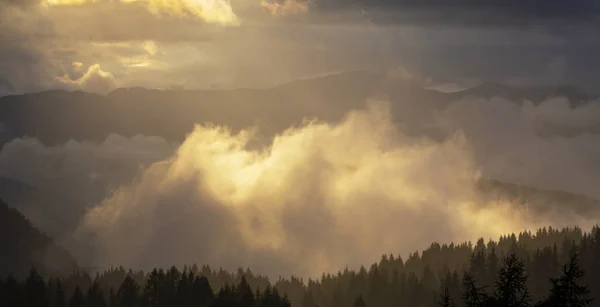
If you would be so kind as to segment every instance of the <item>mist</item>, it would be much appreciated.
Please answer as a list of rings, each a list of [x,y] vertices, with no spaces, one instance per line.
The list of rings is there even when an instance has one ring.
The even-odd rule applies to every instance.
[[[198,126],[170,159],[156,163],[146,169],[134,183],[123,187],[86,215],[80,231],[93,233],[104,246],[106,264],[121,263],[126,265],[163,266],[169,263],[183,264],[197,259],[228,267],[233,265],[250,266],[268,274],[297,274],[308,276],[335,269],[339,262],[354,266],[374,258],[383,251],[409,252],[421,241],[463,239],[481,233],[496,234],[527,225],[523,217],[508,216],[493,230],[487,229],[486,217],[490,219],[502,210],[502,206],[474,209],[475,197],[471,187],[478,174],[467,149],[465,139],[459,135],[439,144],[404,137],[394,129],[385,106],[375,104],[367,110],[351,112],[344,121],[336,125],[314,123],[291,129],[276,137],[271,146],[262,151],[246,150],[245,146],[252,136],[248,131],[232,134],[222,128]],[[466,219],[483,224],[467,227]]]
[[[440,125],[450,131],[463,131],[468,137],[476,160],[484,176],[515,183],[534,186],[539,188],[561,190],[600,198],[600,194],[595,183],[599,181],[600,153],[600,137],[585,127],[591,127],[600,122],[597,110],[600,104],[595,101],[581,108],[572,109],[564,98],[549,99],[537,106],[527,101],[520,105],[498,98],[460,101],[449,106],[440,116]],[[556,131],[575,131],[579,132],[569,136],[552,133]]]
[[[593,183],[600,181],[598,136],[590,133],[561,136],[547,134],[548,129],[592,126],[600,121],[593,111],[598,105],[597,101],[573,110],[565,99],[554,99],[535,105],[527,101],[521,104],[498,98],[457,100],[443,108],[429,109],[406,99],[398,103],[406,112],[392,115],[390,102],[383,100],[369,100],[362,109],[350,110],[340,122],[327,122],[309,119],[302,125],[289,127],[262,146],[255,145],[257,139],[265,140],[257,126],[234,133],[225,126],[197,125],[181,144],[172,144],[162,138],[139,135],[130,139],[112,134],[102,143],[70,141],[60,146],[46,147],[33,138],[16,139],[5,145],[0,154],[0,176],[11,178],[76,199],[85,199],[90,208],[80,219],[79,225],[64,243],[75,254],[82,265],[103,268],[113,265],[142,268],[199,263],[227,268],[248,267],[272,277],[289,275],[314,276],[348,267],[355,268],[378,259],[381,254],[390,252],[404,257],[431,241],[444,242],[496,238],[502,234],[545,226],[592,226],[599,215],[594,207],[583,213],[560,203],[547,203],[542,209],[523,206],[502,198],[488,199],[475,186],[480,178],[490,178],[546,189],[553,189],[600,197]]]
[[[570,300],[597,306],[600,288],[600,94],[598,90],[600,42],[594,34],[600,24],[600,1],[499,1],[193,0],[0,0],[0,242],[0,300],[20,304],[87,306],[186,305],[272,307],[365,307],[455,305],[549,305]]]
[[[70,198],[88,203],[96,203],[101,201],[114,189],[129,182],[136,177],[141,168],[171,155],[177,146],[161,138],[139,135],[129,138],[118,135],[111,134],[101,143],[86,141],[80,142],[72,140],[60,146],[45,146],[38,140],[34,138],[21,138],[12,140],[4,145],[0,154],[0,176],[20,181]]]

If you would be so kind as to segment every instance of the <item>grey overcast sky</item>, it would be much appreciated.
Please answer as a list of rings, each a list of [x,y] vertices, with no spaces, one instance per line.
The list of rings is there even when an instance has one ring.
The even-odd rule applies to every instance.
[[[384,71],[399,69],[430,86],[450,90],[468,87],[483,81],[497,81],[520,86],[574,84],[594,93],[599,76],[600,44],[595,31],[598,27],[600,1],[516,0],[494,1],[464,0],[452,1],[430,0],[419,1],[313,0],[171,0],[101,1],[81,0],[0,0],[0,95],[63,88],[105,93],[117,87],[140,86],[155,88],[183,85],[187,88],[226,87],[259,87],[270,86],[299,78],[357,69]]]

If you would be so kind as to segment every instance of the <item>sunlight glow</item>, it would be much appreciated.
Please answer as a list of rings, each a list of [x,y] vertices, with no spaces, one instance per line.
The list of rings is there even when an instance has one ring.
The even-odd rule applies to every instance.
[[[239,19],[233,11],[231,4],[228,0],[116,0],[122,3],[139,3],[145,5],[149,12],[158,16],[166,15],[173,17],[181,17],[192,16],[200,18],[208,23],[226,25],[239,25]],[[43,4],[47,6],[73,6],[82,5],[90,3],[99,3],[104,0],[44,0]]]
[[[225,128],[214,126],[197,126],[171,159],[150,166],[143,174],[139,182],[131,186],[125,186],[88,213],[83,227],[112,242],[123,235],[122,229],[143,214],[152,216],[159,205],[156,200],[169,195],[181,195],[177,190],[191,183],[194,188],[187,199],[209,199],[235,217],[237,232],[249,249],[267,250],[289,257],[301,257],[317,273],[333,268],[340,258],[350,256],[327,246],[329,241],[310,242],[312,248],[327,252],[318,259],[312,255],[298,255],[298,244],[305,244],[306,235],[317,229],[341,242],[351,237],[353,257],[360,253],[366,259],[378,256],[373,251],[397,249],[397,242],[390,237],[374,242],[374,235],[404,233],[403,241],[419,240],[421,234],[406,229],[422,229],[429,220],[444,220],[445,234],[456,240],[474,239],[481,236],[492,237],[534,225],[527,211],[500,202],[481,207],[474,183],[480,176],[463,138],[459,136],[442,143],[415,142],[396,131],[390,118],[387,104],[375,102],[365,111],[351,112],[341,124],[310,123],[298,128],[292,128],[276,137],[268,148],[261,150],[247,150],[246,145],[253,135],[251,129],[235,134]],[[138,241],[152,235],[153,229],[140,230]],[[192,201],[187,208],[192,212],[203,205]],[[113,257],[122,257],[123,250],[115,248]],[[142,221],[135,224],[152,225]]]
[[[285,0],[281,1],[273,0],[261,0],[261,6],[268,12],[273,15],[278,16],[283,16],[297,14],[306,13],[309,8],[309,3],[312,1],[304,2],[293,0]]]

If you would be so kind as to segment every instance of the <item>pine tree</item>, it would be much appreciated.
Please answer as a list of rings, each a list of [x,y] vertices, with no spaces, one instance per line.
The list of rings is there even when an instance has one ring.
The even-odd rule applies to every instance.
[[[106,307],[106,303],[103,292],[100,288],[100,286],[97,281],[94,281],[90,287],[89,288],[86,295],[86,307]]]
[[[65,293],[62,286],[62,284],[59,279],[56,283],[56,289],[55,298],[53,306],[56,307],[66,307],[66,298]]]
[[[10,274],[7,279],[4,283],[2,296],[0,296],[0,305],[9,306],[22,306],[25,304],[24,297],[24,292],[21,286],[15,278]]]
[[[214,299],[214,293],[209,282],[207,278],[203,276],[201,277],[196,276],[192,285],[192,306],[208,306]]]
[[[524,264],[517,258],[515,254],[512,254],[504,259],[503,264],[499,270],[494,299],[499,306],[506,307],[525,307],[530,306],[530,296],[526,285],[527,277],[525,273]]]
[[[448,307],[453,306],[451,297],[447,286],[444,286],[444,288],[443,292],[441,296],[441,301],[440,299],[439,306],[442,307]]]
[[[478,286],[486,286],[484,285],[486,274],[486,258],[483,250],[479,250],[472,254],[469,264],[469,272],[475,279]]]
[[[584,276],[584,272],[580,267],[578,261],[578,254],[574,250],[568,264],[563,265],[562,270],[562,275],[558,278],[551,278],[551,284],[552,284],[549,297],[543,305],[550,307],[581,307],[590,305],[592,301],[588,287],[580,284],[581,280]]]
[[[462,282],[463,288],[463,293],[462,297],[466,307],[481,307],[485,306],[489,299],[487,294],[482,287],[477,287],[475,278],[469,272],[465,272],[463,276]]]
[[[302,307],[314,307],[317,305],[315,301],[311,291],[309,291],[305,293],[302,303]]]
[[[192,303],[192,295],[191,290],[193,282],[194,277],[192,272],[187,273],[185,269],[177,284],[176,299],[176,303],[175,307],[189,307],[193,306]]]
[[[289,298],[287,294],[288,293],[284,293],[283,297],[279,300],[279,307],[291,307],[291,301],[290,303]]]
[[[255,305],[255,299],[254,294],[251,288],[247,282],[245,276],[242,276],[241,280],[237,287],[239,298],[240,303],[240,307],[254,307]]]
[[[493,286],[495,280],[498,273],[498,265],[499,261],[498,256],[497,256],[495,247],[492,247],[488,256],[486,266],[486,277],[485,284],[488,286]]]
[[[353,304],[353,307],[366,307],[365,301],[364,300],[362,294],[357,297],[356,298]]]
[[[117,307],[117,300],[116,295],[112,287],[110,287],[109,290],[108,303],[108,307]]]
[[[128,275],[123,281],[121,285],[117,291],[115,299],[116,307],[138,307],[139,299],[139,287],[133,279]]]
[[[46,291],[46,284],[44,280],[40,274],[33,268],[32,268],[28,277],[25,282],[24,294],[25,302],[26,307],[48,307],[48,297]]]
[[[151,272],[146,280],[142,293],[141,303],[142,307],[158,307],[160,304],[160,298],[161,284],[164,279],[164,274],[159,273],[159,272],[155,267]]]
[[[83,293],[78,285],[75,289],[73,294],[69,302],[69,307],[85,307],[86,302]]]

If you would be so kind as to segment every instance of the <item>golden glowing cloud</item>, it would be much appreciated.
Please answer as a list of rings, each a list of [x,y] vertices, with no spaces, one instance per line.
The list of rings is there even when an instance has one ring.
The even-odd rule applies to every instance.
[[[122,3],[138,3],[146,6],[149,12],[159,16],[166,15],[175,17],[196,16],[208,23],[227,25],[235,25],[239,24],[238,18],[233,11],[231,4],[228,0],[116,0]],[[47,6],[73,6],[91,3],[97,3],[106,2],[106,0],[44,0],[43,4]]]
[[[306,13],[309,8],[309,4],[313,1],[307,1],[285,0],[281,1],[277,0],[261,0],[261,6],[268,12],[273,15],[278,16],[283,16],[297,14]]]
[[[98,2],[97,0],[44,0],[43,3],[44,4],[48,6],[52,6],[69,5],[82,5],[82,4]]]
[[[163,63],[157,60],[155,56],[160,53],[157,44],[153,41],[149,40],[140,42],[135,41],[115,42],[92,42],[90,45],[99,53],[103,55],[105,61],[114,61],[125,67],[155,67]]]
[[[148,54],[152,56],[156,54],[158,49],[156,43],[153,41],[147,41],[142,44],[144,49]]]
[[[376,103],[365,111],[352,112],[344,121],[337,125],[314,123],[290,130],[276,137],[269,148],[259,151],[246,149],[246,145],[253,135],[249,130],[234,135],[226,129],[210,126],[198,126],[187,138],[172,158],[155,164],[145,170],[135,183],[118,189],[113,195],[88,213],[81,229],[98,235],[108,249],[109,263],[129,263],[138,257],[139,249],[125,247],[123,240],[143,245],[153,243],[157,225],[164,223],[163,205],[171,212],[182,211],[181,218],[194,220],[185,231],[201,235],[193,230],[217,217],[206,216],[206,207],[216,207],[230,215],[232,220],[224,229],[213,229],[214,236],[221,236],[225,230],[233,229],[235,234],[219,238],[212,246],[200,246],[205,256],[201,261],[216,261],[239,247],[249,251],[264,251],[297,266],[296,271],[301,274],[312,274],[335,269],[341,264],[369,262],[386,252],[410,252],[424,242],[475,239],[481,236],[490,237],[536,225],[525,210],[517,209],[507,203],[481,204],[473,184],[479,175],[464,137],[459,135],[441,143],[405,137],[392,125],[386,103]],[[190,242],[180,242],[188,252]]]
[[[78,79],[71,79],[68,74],[56,78],[56,81],[62,86],[72,89],[103,93],[107,93],[116,87],[116,82],[114,76],[109,72],[104,71],[101,69],[99,64],[94,64],[89,66],[86,72]],[[83,63],[77,62],[73,62],[72,65],[76,71],[81,71],[83,68]]]
[[[83,64],[84,63],[78,62],[73,62],[72,64],[75,70],[80,70],[82,68]]]

